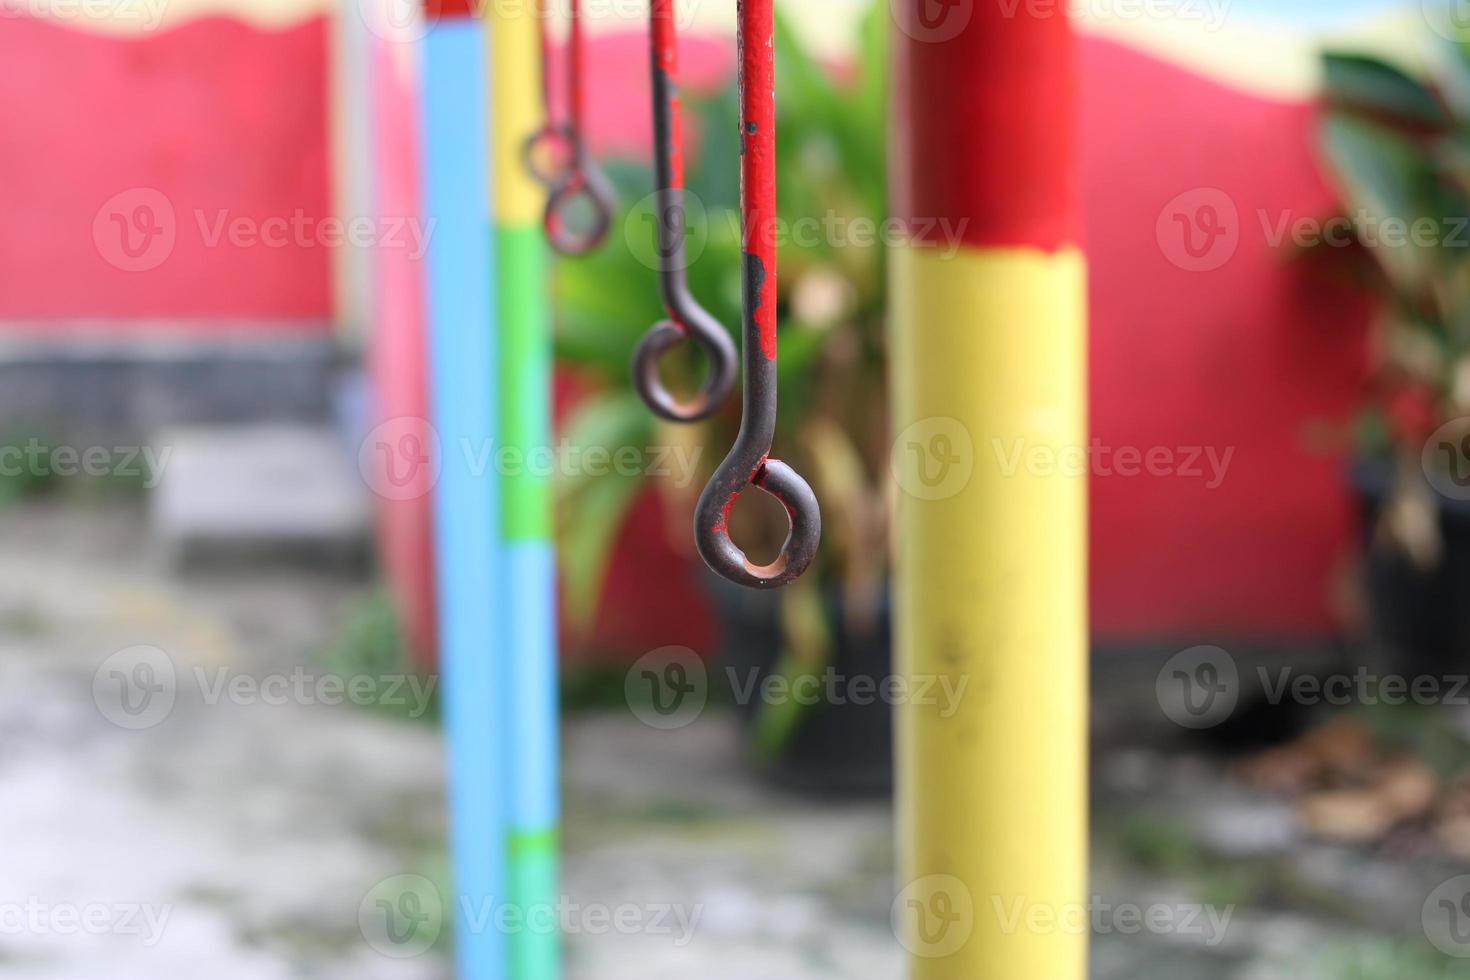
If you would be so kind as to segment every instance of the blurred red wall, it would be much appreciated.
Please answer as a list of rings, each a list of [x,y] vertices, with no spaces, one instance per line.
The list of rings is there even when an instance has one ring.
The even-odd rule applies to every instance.
[[[1094,439],[1107,448],[1168,449],[1182,470],[1189,446],[1231,455],[1220,484],[1185,476],[1095,475],[1092,484],[1092,597],[1094,631],[1107,639],[1319,636],[1334,629],[1332,590],[1335,571],[1351,550],[1353,519],[1342,457],[1313,433],[1352,414],[1365,368],[1366,299],[1329,282],[1320,269],[1270,241],[1281,221],[1334,214],[1334,201],[1314,157],[1315,106],[1258,98],[1105,40],[1084,39],[1081,44],[1082,178],[1090,274],[1092,421]],[[1236,247],[1195,260],[1186,246],[1202,249],[1209,206],[1237,231]]]
[[[199,330],[233,317],[301,321],[301,327],[329,325],[332,314],[332,250],[320,242],[332,214],[328,128],[328,23],[320,16],[283,30],[264,30],[222,17],[196,20],[156,33],[115,36],[23,16],[0,16],[0,213],[6,217],[0,235],[0,322],[28,319],[186,319]],[[275,245],[239,244],[252,232]]]

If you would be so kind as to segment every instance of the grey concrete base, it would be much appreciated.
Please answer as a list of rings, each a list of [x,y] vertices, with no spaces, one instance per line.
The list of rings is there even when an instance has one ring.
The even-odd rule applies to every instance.
[[[156,547],[173,564],[270,558],[310,559],[312,563],[361,564],[367,555],[371,526],[370,496],[358,473],[353,448],[345,445],[332,428],[274,425],[270,426],[173,428],[160,430],[150,440],[163,463],[161,477],[150,496],[150,522]]]

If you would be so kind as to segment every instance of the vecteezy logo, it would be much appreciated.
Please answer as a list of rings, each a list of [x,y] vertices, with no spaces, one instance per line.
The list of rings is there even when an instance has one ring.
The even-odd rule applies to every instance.
[[[1454,42],[1463,42],[1470,41],[1470,0],[1422,0],[1424,15],[1431,29],[1440,35]]]
[[[157,268],[169,258],[176,244],[177,226],[174,208],[167,197],[154,188],[133,188],[115,195],[102,205],[95,215],[92,230],[94,244],[105,261],[119,269],[128,272],[142,272]]]
[[[1435,947],[1447,955],[1456,958],[1470,958],[1470,874],[1447,880],[1431,893],[1422,908],[1422,923],[1426,936]]]
[[[422,4],[417,0],[358,0],[358,9],[362,19],[369,32],[382,40],[398,43],[411,43],[424,39],[437,25],[437,17],[432,14],[426,14],[426,8],[433,9],[431,5]]]
[[[679,646],[667,646],[648,653],[634,663],[625,678],[625,697],[634,715],[650,727],[661,730],[675,730],[689,725],[700,716],[708,700],[708,675],[703,660],[690,648]]]
[[[1459,500],[1470,500],[1470,417],[1462,417],[1447,422],[1434,432],[1425,443],[1421,458],[1422,468],[1431,486],[1446,497]]]
[[[408,416],[388,420],[374,428],[360,444],[358,455],[359,471],[365,483],[374,494],[386,500],[399,501],[418,499],[428,495],[437,483],[442,471],[441,443],[436,430],[426,419]]]
[[[959,420],[947,417],[934,417],[918,421],[901,432],[891,448],[890,468],[901,489],[911,496],[925,500],[947,499],[963,491],[970,481],[974,467],[974,446],[968,430]]]
[[[658,193],[646,195],[632,206],[624,223],[624,238],[630,252],[642,265],[652,270],[684,271],[702,256],[707,247],[710,235],[708,210],[699,196],[687,190],[679,194],[677,202],[665,207]],[[683,255],[679,256],[676,249],[664,247],[665,240],[673,241],[682,230],[683,237]]]
[[[438,940],[443,928],[443,904],[438,890],[434,883],[422,876],[405,874],[386,879],[372,888],[360,903],[358,915],[360,931],[370,946],[382,955],[396,959],[414,958],[428,952]]]
[[[891,922],[894,933],[903,947],[914,955],[924,958],[943,958],[954,954],[964,947],[973,934],[975,921],[973,898],[967,886],[958,878],[948,875],[929,875],[914,881],[900,892],[891,907]]]
[[[1240,238],[1240,226],[1238,210],[1233,200],[1221,190],[1214,188],[1198,188],[1179,195],[1163,207],[1156,224],[1156,238],[1163,253],[1172,264],[1189,272],[1207,272],[1219,269],[1231,260],[1238,249]]]
[[[932,436],[927,447],[918,442],[910,442],[907,447],[913,451],[915,458],[914,462],[918,477],[924,486],[932,488],[942,485],[951,471],[952,467],[960,463],[960,458],[953,450],[953,443],[948,435],[941,433]],[[931,459],[934,464],[933,470],[929,465]]]
[[[1168,718],[1182,727],[1197,730],[1207,729],[1222,723],[1232,715],[1239,701],[1240,691],[1239,671],[1234,658],[1225,650],[1216,646],[1199,646],[1182,651],[1170,658],[1159,673],[1156,682],[1156,695],[1161,708]]]
[[[139,645],[120,650],[106,658],[93,675],[93,700],[103,716],[115,725],[128,730],[141,730],[155,727],[171,714],[177,695],[177,674],[172,659],[162,650],[154,646]]]
[[[650,704],[659,715],[669,717],[677,713],[683,702],[685,697],[695,692],[695,686],[688,681],[688,668],[682,663],[671,663],[664,666],[661,677],[658,671],[647,669],[640,671],[641,678],[649,683],[650,693]],[[669,697],[667,702],[664,697],[666,691]]]
[[[942,43],[958,37],[971,22],[974,12],[974,0],[890,0],[890,7],[895,22],[905,35],[923,43]]]

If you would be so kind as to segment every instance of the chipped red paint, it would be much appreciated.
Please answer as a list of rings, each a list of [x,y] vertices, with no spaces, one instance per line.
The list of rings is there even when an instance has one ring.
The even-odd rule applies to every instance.
[[[771,361],[777,356],[777,302],[775,136],[774,20],[772,3],[740,0],[740,74],[742,159],[741,163],[742,209],[746,257],[748,301],[759,330],[761,352]]]
[[[740,494],[738,491],[729,495],[720,512],[718,517],[713,526],[714,532],[722,534],[728,532],[729,522],[729,516],[739,498]]]
[[[1076,81],[1074,41],[1067,17],[1051,4],[1036,10],[999,3],[950,4],[945,15],[954,25],[919,23],[907,31],[896,31],[892,146],[904,149],[894,155],[893,210],[918,241],[947,244],[955,240],[977,247],[1024,245],[1053,250],[1077,244],[1080,239],[1078,176],[1069,162],[1078,158],[1078,137],[1072,126],[1056,125],[1056,120],[1075,118]],[[958,115],[953,101],[923,97],[937,91],[981,93]],[[929,0],[904,0],[915,8]]]
[[[652,0],[650,22],[656,69],[671,80],[678,78],[678,45],[675,18],[675,0]],[[670,110],[671,134],[670,160],[674,187],[682,188],[685,182],[684,137],[682,114],[682,106],[677,87],[671,86]]]

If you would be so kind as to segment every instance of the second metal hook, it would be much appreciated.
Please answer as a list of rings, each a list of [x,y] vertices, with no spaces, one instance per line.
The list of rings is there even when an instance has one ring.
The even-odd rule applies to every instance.
[[[616,196],[612,186],[599,168],[589,162],[574,163],[572,169],[552,191],[548,199],[544,220],[544,229],[550,244],[560,254],[571,256],[585,255],[597,249],[605,240],[611,225]],[[576,229],[568,218],[569,210],[579,198],[588,201],[591,208],[591,224],[583,229]]]
[[[572,163],[573,134],[569,125],[555,123],[550,79],[552,59],[552,49],[544,0],[537,0],[535,11],[538,26],[541,66],[540,78],[543,121],[541,128],[528,137],[522,149],[523,164],[534,179],[550,190],[564,179]]]
[[[551,123],[547,76],[550,62],[544,10],[539,11],[542,18],[543,99],[546,104],[547,122],[527,142],[523,153],[527,167],[536,178],[551,187],[544,216],[544,228],[552,248],[562,255],[581,256],[595,250],[604,242],[611,226],[616,199],[612,186],[587,152],[584,122],[585,91],[583,73],[584,49],[580,0],[571,0],[567,58],[568,120],[564,125]],[[586,200],[591,207],[591,224],[581,231],[573,227],[569,210],[577,200]],[[544,170],[540,164],[541,150],[553,146],[567,161],[560,169]]]
[[[677,40],[673,0],[652,0],[650,15],[651,66],[655,151],[657,260],[661,295],[670,318],[658,323],[642,338],[633,355],[633,376],[636,389],[653,413],[671,421],[686,422],[702,419],[716,411],[729,394],[735,382],[737,351],[729,332],[693,298],[687,285],[686,218],[683,183],[682,122],[677,91]],[[659,375],[660,356],[690,339],[703,351],[708,363],[705,382],[692,401],[680,401],[666,387]]]

